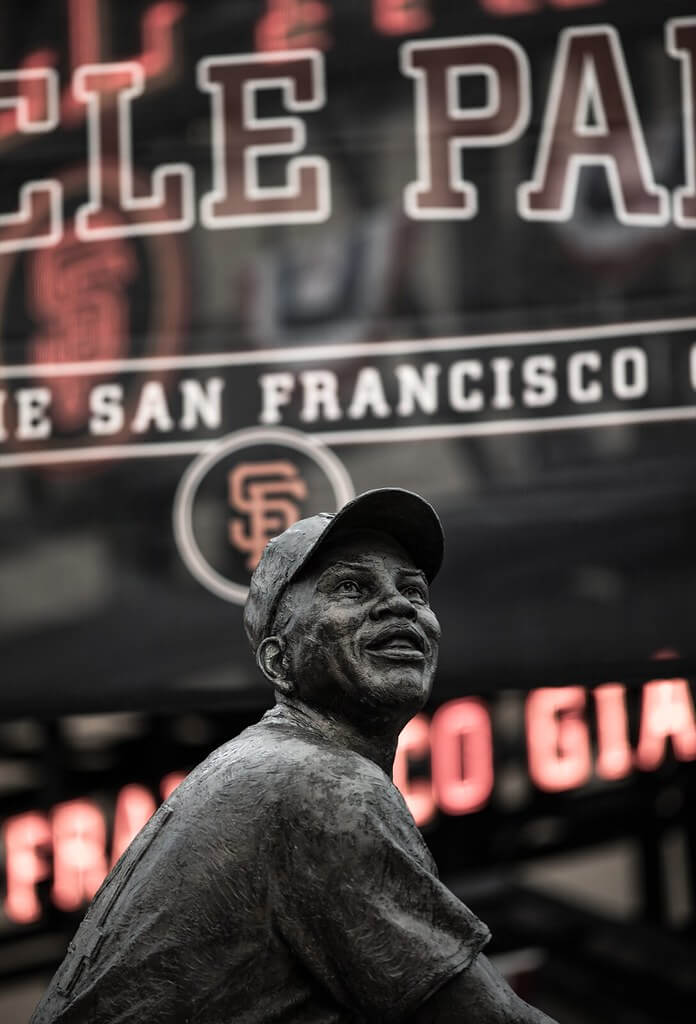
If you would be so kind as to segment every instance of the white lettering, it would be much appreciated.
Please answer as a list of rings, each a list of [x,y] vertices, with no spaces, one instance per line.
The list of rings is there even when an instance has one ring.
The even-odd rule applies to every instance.
[[[163,385],[159,380],[152,380],[145,383],[142,390],[135,416],[132,423],[132,432],[137,433],[144,433],[153,426],[160,432],[172,431],[174,423],[170,414]]]
[[[528,220],[567,221],[573,217],[581,169],[588,167],[604,167],[616,217],[622,223],[637,226],[662,226],[670,220],[669,195],[665,187],[656,184],[618,33],[610,26],[597,25],[563,30],[560,36],[546,109],[543,120],[533,179],[518,186],[517,203],[520,216]]]
[[[424,413],[431,414],[436,413],[438,404],[437,384],[441,366],[435,363],[428,363],[423,366],[422,377],[414,366],[406,364],[400,365],[395,368],[395,373],[399,386],[399,398],[396,413],[401,416],[413,415],[417,405]]]
[[[451,366],[448,377],[448,394],[450,406],[457,412],[473,412],[480,411],[485,404],[481,389],[474,388],[467,392],[466,383],[466,378],[479,381],[483,379],[483,366],[479,360],[462,360],[456,362]]]
[[[259,419],[263,424],[276,424],[282,422],[282,417],[279,411],[280,407],[289,404],[295,383],[294,375],[289,372],[266,373],[259,377],[262,394],[262,409]]]
[[[585,381],[585,370],[599,371],[601,367],[601,357],[599,352],[595,351],[573,353],[568,360],[567,369],[568,395],[573,402],[580,403],[590,403],[600,401],[602,397],[602,387],[600,381]]]
[[[78,208],[75,218],[76,235],[84,240],[165,234],[189,230],[195,224],[194,184],[193,169],[184,163],[160,165],[152,173],[152,194],[148,196],[135,195],[131,103],[145,91],[145,70],[139,61],[118,62],[120,63],[86,64],[76,69],[73,80],[73,91],[77,100],[87,104],[87,134],[89,201]],[[127,222],[105,223],[103,195],[104,141],[105,123],[112,113],[103,97],[117,95],[117,138],[119,197],[122,210],[129,213]]]
[[[35,440],[46,439],[51,435],[52,429],[51,421],[44,415],[50,405],[52,397],[50,389],[45,387],[32,387],[17,390],[15,397],[17,408],[17,424],[16,437],[20,440]]]
[[[361,368],[358,374],[351,403],[348,410],[348,416],[352,419],[363,419],[368,411],[375,417],[384,418],[390,415],[391,411],[384,392],[381,376],[376,367],[368,366]]]
[[[28,182],[21,186],[18,212],[0,214],[0,254],[55,246],[60,241],[63,231],[62,187],[59,181],[52,179]],[[14,109],[18,132],[32,135],[52,131],[59,123],[59,77],[54,68],[28,68],[23,70],[0,71],[0,111],[4,108]],[[45,88],[45,104],[40,104],[37,112],[23,90],[31,83]],[[44,218],[37,216],[45,203],[48,213],[46,229],[38,234],[31,226],[34,219],[43,224]]]
[[[502,410],[512,408],[515,403],[510,390],[511,379],[511,373],[513,366],[513,362],[510,358],[501,357],[491,360],[491,367],[494,377],[494,395],[491,403],[494,408]]]
[[[525,385],[523,393],[523,402],[528,407],[536,408],[551,405],[556,401],[558,394],[558,388],[555,375],[556,371],[556,359],[551,355],[542,354],[526,358],[522,365],[522,378]]]
[[[266,118],[258,115],[258,93],[267,89],[281,90],[285,108],[296,113],[320,110],[326,103],[324,56],[319,50],[299,50],[207,57],[197,62],[198,87],[211,95],[213,189],[201,197],[200,218],[203,225],[210,229],[276,224],[316,223],[326,220],[331,214],[330,166],[324,157],[294,156],[305,148],[307,131],[304,119],[294,116]],[[259,158],[292,156],[287,162],[286,185],[260,186]]]
[[[641,398],[648,392],[648,369],[647,356],[644,350],[636,347],[625,347],[617,350],[612,357],[611,367],[613,392],[616,397],[625,400]]]
[[[338,378],[334,372],[326,370],[314,370],[301,372],[300,377],[303,388],[303,406],[299,417],[304,423],[315,422],[323,415],[326,420],[333,421],[340,419],[342,414],[338,401]]]
[[[462,155],[465,149],[503,146],[517,139],[527,127],[531,110],[529,61],[523,49],[513,40],[497,35],[475,35],[405,43],[400,50],[401,73],[415,79],[415,135],[418,178],[404,190],[404,204],[407,215],[415,219],[471,219],[477,214],[478,194],[475,184],[463,178]],[[477,107],[462,107],[459,95],[460,80],[466,76],[484,77],[486,93],[485,103]]]
[[[92,435],[99,436],[106,436],[116,434],[123,429],[124,424],[123,401],[123,387],[116,383],[108,383],[95,386],[92,390],[89,397],[90,418],[89,423],[89,430]]]
[[[204,388],[201,382],[195,379],[184,379],[179,384],[182,400],[182,413],[180,421],[181,429],[189,431],[195,429],[201,421],[208,429],[219,429],[222,419],[221,398],[225,383],[221,377],[213,377],[207,381]]]

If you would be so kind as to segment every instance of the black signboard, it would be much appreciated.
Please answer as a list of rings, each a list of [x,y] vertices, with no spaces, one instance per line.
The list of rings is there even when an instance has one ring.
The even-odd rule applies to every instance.
[[[445,568],[433,593],[445,634],[436,697],[442,701],[518,687],[644,682],[654,676],[653,655],[670,651],[680,676],[693,667],[694,544],[692,540],[696,374],[696,128],[694,122],[696,19],[688,3],[515,0],[207,3],[81,2],[4,4],[0,40],[0,525],[1,709],[4,715],[264,700],[241,630],[241,607],[251,571],[267,538],[300,516],[336,508],[355,492],[386,484],[410,487],[430,497],[442,515],[448,544]]]

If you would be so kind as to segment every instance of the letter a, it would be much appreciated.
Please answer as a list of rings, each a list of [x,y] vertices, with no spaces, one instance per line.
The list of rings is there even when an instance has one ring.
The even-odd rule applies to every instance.
[[[666,31],[667,49],[670,55],[681,62],[681,67],[686,179],[685,185],[677,189],[674,196],[674,221],[681,228],[696,228],[696,24],[696,18],[690,18],[676,18],[667,22]]]
[[[580,171],[585,166],[604,167],[616,215],[621,223],[634,226],[660,226],[669,222],[669,192],[655,182],[618,35],[612,27],[601,25],[568,29],[561,33],[546,110],[543,121],[533,180],[519,185],[518,208],[521,216],[528,220],[568,221],[574,213]]]

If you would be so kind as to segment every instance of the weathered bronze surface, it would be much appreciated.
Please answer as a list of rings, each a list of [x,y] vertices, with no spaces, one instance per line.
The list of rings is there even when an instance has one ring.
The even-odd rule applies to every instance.
[[[439,881],[435,864],[390,776],[398,734],[429,695],[436,666],[440,631],[427,591],[442,557],[441,527],[429,504],[405,491],[385,490],[363,494],[335,517],[319,516],[300,522],[270,543],[255,573],[245,614],[247,632],[261,670],[274,687],[277,705],[256,724],[217,750],[180,785],[132,843],[101,887],[31,1023],[92,1024],[228,1024],[232,1022],[460,1021],[469,1024],[550,1024],[549,1019],[517,998],[481,952],[490,937],[487,927]]]

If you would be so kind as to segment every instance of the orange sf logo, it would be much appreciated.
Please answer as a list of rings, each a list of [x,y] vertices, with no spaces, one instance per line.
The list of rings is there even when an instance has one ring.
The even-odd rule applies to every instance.
[[[230,507],[242,515],[230,519],[228,526],[229,541],[236,549],[248,556],[246,562],[247,568],[253,572],[269,539],[289,527],[300,518],[300,510],[297,503],[307,497],[307,486],[294,465],[288,461],[280,460],[254,463],[241,463],[228,473],[228,497]]]

